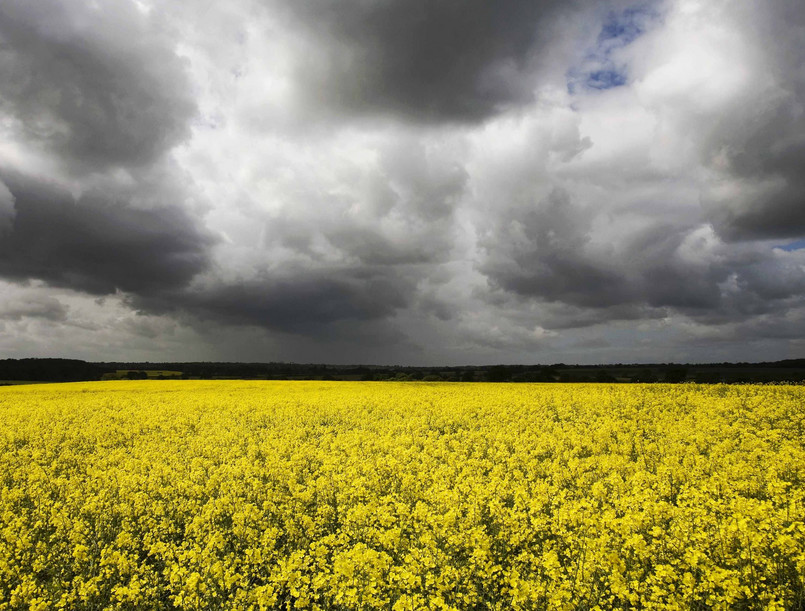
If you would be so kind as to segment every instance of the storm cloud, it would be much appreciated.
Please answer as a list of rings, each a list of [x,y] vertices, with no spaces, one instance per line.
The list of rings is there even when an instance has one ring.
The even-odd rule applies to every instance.
[[[285,277],[265,277],[237,283],[217,283],[211,286],[199,287],[154,299],[140,297],[136,304],[146,311],[157,312],[181,309],[201,318],[225,324],[261,327],[282,332],[316,336],[326,332],[327,327],[342,321],[363,323],[388,317],[409,303],[412,287],[405,279],[388,277],[363,270],[342,270],[330,270],[330,272],[299,273]]]
[[[622,237],[618,245],[595,241],[589,211],[575,207],[565,191],[554,191],[543,202],[500,225],[484,237],[483,243],[485,254],[479,267],[494,287],[519,297],[572,306],[576,311],[566,312],[573,325],[582,326],[577,313],[586,309],[594,311],[587,324],[634,318],[637,311],[644,318],[660,318],[680,312],[691,319],[716,323],[773,313],[781,313],[805,295],[805,277],[802,266],[804,258],[800,254],[743,244],[732,246],[722,241],[711,226],[658,224]],[[545,317],[545,326],[567,327],[566,319]]]
[[[476,121],[507,109],[534,101],[534,76],[538,69],[540,56],[551,41],[551,28],[562,10],[567,11],[572,4],[552,1],[504,0],[493,3],[477,0],[459,3],[448,0],[393,0],[374,2],[321,0],[312,2],[275,2],[277,6],[291,16],[291,23],[310,36],[325,41],[310,56],[300,61],[299,70],[302,84],[311,97],[320,97],[323,104],[350,111],[398,115],[418,121]]]
[[[5,184],[0,181],[0,237],[5,238],[7,234],[10,230],[12,225],[15,213],[14,204],[14,197]]]
[[[11,133],[35,145],[50,148],[68,165],[93,168],[117,164],[144,164],[169,149],[189,135],[188,122],[196,110],[182,61],[175,53],[175,41],[132,2],[91,4],[80,0],[49,0],[33,3],[22,0],[9,0],[0,6],[0,111],[7,116]]]
[[[780,0],[762,8],[753,6],[743,14],[739,22],[746,36],[763,49],[756,55],[745,58],[757,70],[751,90],[741,99],[732,104],[728,114],[714,122],[715,128],[707,141],[708,164],[723,174],[731,188],[715,188],[706,194],[717,226],[727,237],[736,239],[769,237],[776,238],[799,237],[805,232],[805,180],[802,170],[805,165],[805,117],[802,106],[805,95],[805,72],[801,69],[805,58],[801,43],[802,33],[805,29],[805,18],[796,3]],[[776,44],[764,45],[773,36]]]
[[[142,0],[98,4],[81,0],[9,1],[0,6],[0,307],[4,332],[0,347],[9,356],[44,355],[126,359],[129,348],[144,360],[230,359],[418,363],[746,360],[800,357],[805,346],[805,49],[805,9],[795,0],[712,2],[701,0],[615,0],[599,3],[541,1],[255,0],[195,4]]]
[[[90,192],[76,198],[64,189],[31,178],[13,174],[0,174],[13,197],[15,214],[10,229],[0,244],[0,276],[20,280],[39,279],[59,287],[66,287],[99,295],[123,291],[145,294],[186,284],[209,264],[207,252],[214,238],[181,208],[170,204],[141,210],[118,202],[107,194]]]

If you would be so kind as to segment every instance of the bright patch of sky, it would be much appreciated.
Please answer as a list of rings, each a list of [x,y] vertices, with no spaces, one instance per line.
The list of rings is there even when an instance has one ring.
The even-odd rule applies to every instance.
[[[568,91],[572,94],[593,90],[605,90],[627,85],[629,75],[627,62],[621,57],[621,51],[658,24],[660,15],[655,2],[649,2],[630,7],[623,10],[610,12],[604,21],[593,47],[589,49],[581,63],[570,70],[567,75]]]
[[[787,243],[789,244],[781,245],[777,246],[779,249],[790,252],[801,250],[805,249],[805,239],[801,239],[793,242]]]

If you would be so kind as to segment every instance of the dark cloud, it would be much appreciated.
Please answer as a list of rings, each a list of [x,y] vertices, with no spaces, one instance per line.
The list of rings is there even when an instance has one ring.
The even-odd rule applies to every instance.
[[[214,241],[183,208],[167,203],[146,209],[129,208],[109,194],[90,192],[77,198],[61,188],[15,174],[5,173],[0,176],[15,199],[15,215],[10,232],[0,243],[0,277],[16,280],[41,279],[52,285],[71,288],[94,294],[108,294],[119,290],[145,294],[184,285],[208,266],[208,250]]]
[[[496,286],[517,294],[539,297],[547,301],[560,301],[580,306],[601,307],[621,303],[629,288],[618,274],[605,268],[600,262],[588,256],[586,249],[590,239],[590,216],[574,207],[567,192],[556,188],[547,198],[531,209],[525,208],[515,210],[511,216],[486,233],[481,243],[486,254],[480,269]]]
[[[756,44],[762,51],[757,59],[759,73],[748,94],[716,120],[706,146],[710,165],[717,167],[736,180],[740,188],[722,191],[717,188],[706,194],[705,201],[710,207],[714,223],[722,235],[729,239],[786,238],[805,236],[805,115],[802,110],[805,103],[805,48],[802,44],[805,16],[801,3],[793,0],[774,0],[758,5],[743,8],[738,14],[743,16],[741,23],[745,39]]]
[[[594,308],[588,307],[581,307],[559,302],[543,304],[539,318],[540,323],[544,328],[556,331],[570,331],[576,329],[582,329],[613,321],[650,321],[663,318],[668,315],[668,310],[664,308],[653,308],[645,304],[636,303]],[[521,300],[529,297],[518,296]]]
[[[0,180],[0,238],[3,238],[10,231],[15,212],[14,209],[14,197],[4,183]]]
[[[259,278],[237,282],[225,281],[174,292],[166,292],[153,297],[135,297],[132,301],[134,306],[150,313],[185,312],[198,319],[215,321],[224,324],[257,326],[272,330],[293,334],[321,336],[331,327],[341,322],[349,321],[361,324],[387,318],[410,302],[414,286],[411,281],[403,277],[366,269],[334,269],[313,271],[300,270],[297,274],[278,277],[267,274]]]
[[[383,0],[375,3],[358,0],[276,0],[275,5],[283,8],[321,45],[320,52],[312,55],[300,67],[299,73],[308,95],[325,105],[360,112],[397,114],[419,121],[477,121],[511,106],[530,102],[533,97],[533,75],[538,54],[549,42],[548,28],[560,7],[565,10],[572,4],[546,0],[464,0]]]
[[[40,2],[5,0],[0,5],[0,111],[15,122],[14,127],[25,140],[45,145],[71,166],[105,167],[120,164],[140,165],[150,161],[188,135],[188,120],[196,110],[182,62],[174,52],[174,41],[131,2],[89,3],[77,0],[44,0]]]
[[[702,322],[717,324],[785,310],[790,300],[805,297],[805,278],[801,271],[801,257],[776,254],[767,249],[750,246],[732,247],[718,240],[711,229],[685,225],[655,224],[619,237],[617,248],[606,249],[592,243],[592,222],[589,212],[575,206],[566,191],[555,190],[532,210],[517,210],[512,218],[499,224],[484,240],[485,257],[481,260],[480,269],[494,286],[520,298],[562,305],[564,311],[547,313],[543,324],[550,327],[577,327],[609,321],[657,318],[676,312]]]
[[[805,235],[805,119],[801,110],[805,100],[805,88],[800,95],[787,91],[774,110],[751,117],[752,130],[741,130],[731,124],[729,133],[717,139],[722,163],[726,163],[730,174],[742,187],[723,196],[717,191],[707,194],[707,204],[711,206],[714,222],[724,236],[730,239],[787,238]]]
[[[753,201],[745,209],[734,211],[729,209],[717,212],[714,216],[715,222],[724,236],[730,239],[741,239],[788,238],[805,236],[805,180],[790,181],[785,179],[783,184],[773,193]],[[801,161],[805,164],[805,155]]]

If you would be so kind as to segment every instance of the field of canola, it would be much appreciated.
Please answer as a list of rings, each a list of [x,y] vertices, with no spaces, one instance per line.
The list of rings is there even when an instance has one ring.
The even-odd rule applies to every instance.
[[[780,386],[441,384],[416,383],[143,381],[0,387],[0,609],[457,609],[804,609],[805,593],[805,387]]]

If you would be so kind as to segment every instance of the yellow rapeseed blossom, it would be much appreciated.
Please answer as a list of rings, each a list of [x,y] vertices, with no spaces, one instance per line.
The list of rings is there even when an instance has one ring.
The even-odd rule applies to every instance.
[[[578,385],[417,383],[129,381],[0,388],[0,609],[232,609],[389,610],[540,609],[802,609],[805,605],[805,388],[788,386]]]

